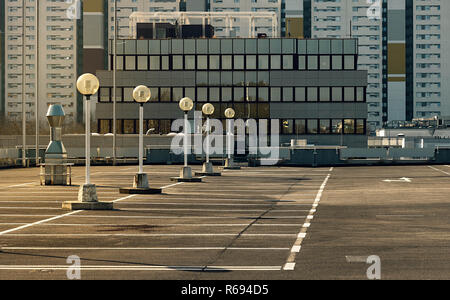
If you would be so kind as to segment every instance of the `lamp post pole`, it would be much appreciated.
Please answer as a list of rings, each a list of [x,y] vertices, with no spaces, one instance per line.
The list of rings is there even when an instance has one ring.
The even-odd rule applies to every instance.
[[[197,172],[194,174],[198,175],[203,176],[219,176],[222,174],[213,172],[213,165],[210,161],[210,135],[211,131],[210,120],[210,116],[214,113],[215,109],[213,105],[211,103],[207,103],[202,106],[202,111],[203,113],[206,117],[206,140],[205,138],[206,146],[206,160],[202,168],[202,172]]]
[[[235,112],[233,108],[227,108],[224,113],[226,118],[227,118],[227,138],[228,154],[228,158],[226,159],[224,169],[231,170],[236,169],[240,169],[240,167],[238,166],[234,166],[233,159],[232,161],[232,157],[233,145],[232,147],[233,139],[233,128],[232,124],[233,120],[232,120],[235,116]]]
[[[144,104],[142,103],[140,103],[139,112],[140,125],[139,126],[139,174],[143,174],[143,120],[144,108]]]
[[[183,138],[184,150],[184,167],[188,167],[188,138],[187,140],[188,134],[188,129],[187,131],[188,125],[188,111],[185,111],[184,114],[184,134]]]
[[[184,97],[179,102],[179,107],[184,113],[184,127],[183,131],[184,131],[183,135],[184,161],[184,166],[181,168],[179,177],[170,177],[171,181],[186,182],[201,182],[201,178],[192,177],[192,171],[188,164],[188,133],[189,135],[188,128],[189,127],[188,120],[188,112],[192,110],[194,106],[193,100],[187,97]]]
[[[139,103],[139,145],[138,156],[139,166],[138,173],[134,177],[133,188],[120,188],[119,192],[123,194],[159,194],[163,191],[159,188],[150,188],[149,186],[148,177],[146,173],[144,173],[143,166],[143,156],[144,151],[143,138],[143,131],[144,109],[144,104],[150,100],[151,96],[151,92],[149,88],[143,85],[140,85],[133,90],[133,97],[136,102]]]
[[[85,178],[85,183],[86,185],[90,184],[90,161],[91,157],[90,152],[90,96],[92,95],[86,95],[85,110],[85,155],[86,159]]]
[[[113,202],[99,202],[97,196],[95,184],[90,184],[90,105],[90,97],[98,92],[100,84],[98,79],[95,75],[88,73],[79,76],[76,85],[78,91],[86,98],[85,105],[85,154],[86,158],[85,179],[85,184],[80,187],[78,194],[78,201],[65,201],[62,205],[63,209],[76,210],[109,210],[113,209]]]

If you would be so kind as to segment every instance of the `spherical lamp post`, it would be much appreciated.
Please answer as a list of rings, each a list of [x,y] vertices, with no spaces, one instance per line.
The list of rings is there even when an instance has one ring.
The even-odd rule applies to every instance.
[[[150,188],[148,182],[148,176],[143,170],[143,130],[144,108],[144,104],[150,100],[151,96],[151,92],[149,88],[143,85],[140,85],[134,89],[133,93],[133,97],[136,102],[140,104],[139,111],[139,168],[138,173],[134,176],[133,188],[119,188],[120,193],[129,194],[161,194],[161,189]]]
[[[113,202],[99,202],[96,191],[96,186],[90,182],[90,161],[91,157],[90,152],[90,135],[91,137],[90,128],[90,97],[95,94],[96,94],[100,86],[98,78],[94,75],[87,72],[79,77],[76,84],[78,91],[86,97],[85,108],[85,153],[86,157],[85,180],[85,184],[80,187],[78,195],[78,202],[72,201],[63,202],[63,208],[66,209],[76,210],[78,209],[87,210],[91,209],[95,210],[106,209],[113,209]]]
[[[233,160],[232,153],[234,148],[233,145],[234,141],[233,126],[233,119],[235,116],[235,110],[232,108],[227,108],[224,113],[224,114],[227,119],[227,148],[228,148],[227,152],[227,157],[225,161],[225,164],[224,169],[229,170],[235,170],[240,169],[240,167],[235,165]]]
[[[205,148],[206,154],[206,161],[203,165],[202,170],[202,172],[198,172],[194,173],[197,175],[204,176],[219,176],[222,174],[213,172],[213,166],[211,162],[210,161],[210,135],[211,131],[210,120],[210,116],[214,113],[215,109],[213,105],[211,103],[207,103],[202,106],[202,111],[203,113],[206,117],[206,150]]]
[[[188,164],[188,133],[189,135],[188,129],[189,125],[188,120],[188,113],[194,108],[194,103],[192,99],[186,97],[179,100],[179,107],[184,113],[184,131],[183,135],[184,155],[184,166],[181,168],[179,177],[172,177],[171,180],[181,182],[201,182],[201,178],[195,177],[192,176],[192,171]]]

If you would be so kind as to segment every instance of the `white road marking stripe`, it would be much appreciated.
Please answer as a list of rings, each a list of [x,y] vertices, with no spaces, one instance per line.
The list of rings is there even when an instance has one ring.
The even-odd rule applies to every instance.
[[[30,227],[36,225],[51,221],[67,216],[69,216],[81,212],[79,211],[75,211],[71,212],[53,217],[48,219],[46,219],[36,222],[25,225],[15,228],[0,232],[0,236],[1,235],[9,234],[11,232],[17,231],[22,229]]]
[[[450,173],[447,172],[431,166],[427,166],[430,168],[436,171],[438,171],[447,175],[450,175]]]
[[[147,224],[149,223],[143,224],[108,224],[100,223],[98,224],[94,223],[90,224],[82,223],[46,223],[44,224],[39,224],[34,226],[65,226],[69,227],[72,226],[95,227],[121,227],[123,228],[136,226],[138,227],[143,225],[148,226],[158,226],[162,227],[173,226],[199,227],[241,227],[250,225],[250,223],[246,223],[240,224],[239,223],[233,224],[208,224],[210,223],[202,224],[186,224],[182,223],[176,224]],[[277,224],[254,224],[251,226],[262,227],[298,227],[298,224]],[[0,223],[0,226],[20,225],[24,225],[29,223]]]
[[[313,215],[316,211],[316,207],[318,206],[324,190],[328,181],[331,176],[331,172],[329,173],[325,179],[320,187],[319,192],[318,190],[313,206],[312,204],[313,209],[310,210],[310,214],[306,217],[307,221],[305,221],[299,234],[298,235],[293,247],[291,251],[291,255],[289,256],[283,270],[289,270],[291,271],[295,269],[295,265],[296,253],[299,253],[300,251],[303,240],[306,236],[306,231],[311,225],[310,220],[313,220]],[[333,170],[333,168],[330,168],[330,172]]]
[[[84,265],[80,266],[80,271],[206,271],[204,272],[213,271],[280,271],[282,267],[280,266],[101,266],[103,265],[95,266],[89,266]],[[23,265],[0,265],[0,270],[60,270],[65,271],[71,266],[57,265],[29,265],[31,266]]]
[[[142,237],[164,237],[203,236],[236,236],[236,233],[189,233],[177,234],[163,233],[147,234],[143,233],[137,234],[113,233],[109,233],[77,234],[71,233],[67,234],[61,233],[62,234],[35,233],[25,234],[27,233],[20,234],[22,233],[12,234],[6,234],[9,232],[3,232],[5,233],[0,233],[0,235],[4,234],[4,237],[60,237],[93,237],[100,236],[98,237],[117,236]],[[277,234],[242,234],[239,236],[244,236],[253,237],[251,236],[260,237],[278,237],[282,238],[287,237],[295,237],[296,234]]]
[[[127,251],[141,251],[139,250],[151,251],[174,250],[174,251],[187,250],[197,251],[198,250],[229,250],[244,251],[248,250],[255,251],[285,251],[290,249],[288,248],[269,248],[255,247],[251,248],[237,247],[127,247],[116,247],[118,248],[110,247],[1,247],[1,250],[92,250],[92,251],[96,250]]]
[[[168,215],[164,216],[120,216],[114,215],[110,216],[106,215],[82,215],[72,216],[68,215],[68,217],[85,218],[116,218],[139,219],[166,219],[170,218],[181,219],[240,219],[244,218],[253,219],[261,219],[256,216],[212,216],[172,216]],[[24,217],[55,217],[59,215],[37,215],[15,214],[0,214],[0,217],[19,217],[17,216]],[[307,217],[305,216],[273,216],[265,218],[265,217],[261,218],[262,220],[267,219],[302,219]]]

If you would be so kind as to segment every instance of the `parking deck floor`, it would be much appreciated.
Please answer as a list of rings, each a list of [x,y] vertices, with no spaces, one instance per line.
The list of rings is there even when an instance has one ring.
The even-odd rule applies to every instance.
[[[81,279],[366,279],[366,270],[371,266],[364,261],[368,256],[377,255],[381,260],[381,279],[450,279],[450,166],[400,166],[324,168],[262,167],[223,171],[221,177],[205,177],[201,183],[172,183],[170,177],[178,175],[180,166],[144,166],[152,187],[163,187],[163,195],[120,195],[117,189],[131,185],[137,166],[95,166],[91,168],[91,181],[96,184],[99,201],[113,201],[115,210],[111,211],[65,211],[60,208],[63,201],[76,200],[79,186],[84,183],[84,167],[73,168],[73,186],[39,186],[39,169],[0,169],[0,279],[64,279],[71,264],[67,257],[76,256],[81,259]],[[192,171],[199,171],[202,166],[194,166]]]

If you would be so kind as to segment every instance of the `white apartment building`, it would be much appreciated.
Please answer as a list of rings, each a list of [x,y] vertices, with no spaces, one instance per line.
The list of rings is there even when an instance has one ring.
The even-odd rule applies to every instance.
[[[450,29],[450,1],[442,0],[415,0],[413,8],[414,32],[413,36],[414,42],[414,99],[414,118],[428,118],[436,116],[450,116],[450,43],[448,36]]]
[[[109,38],[114,39],[114,17],[115,15],[114,10],[115,4],[117,8],[117,39],[123,39],[130,38],[130,23],[129,16],[134,12],[175,12],[180,11],[180,0],[122,0],[118,1],[112,0],[108,0],[108,9],[109,13],[108,24]]]
[[[351,37],[358,38],[359,50],[358,69],[368,71],[367,103],[368,103],[368,125],[370,129],[374,129],[383,125],[383,116],[386,117],[386,113],[383,109],[383,90],[383,76],[386,76],[383,71],[383,25],[381,12],[371,12],[371,18],[368,18],[368,11],[373,5],[366,0],[331,0],[327,1],[311,0],[311,38],[346,38]]]
[[[118,1],[108,0],[109,18],[109,35],[110,39],[114,39],[114,5],[117,5],[117,39],[130,38],[130,23],[129,16],[134,12],[175,12],[183,10],[192,11],[201,10],[215,12],[275,12],[278,16],[279,33],[284,34],[282,4],[286,0],[210,0],[208,6],[206,1],[190,0],[185,1],[177,0],[124,0]],[[215,33],[217,37],[231,36],[236,37],[249,37],[249,21],[245,18],[234,18],[231,32],[226,30],[227,25],[225,19],[211,19],[211,23],[215,28]],[[259,18],[255,19],[256,33],[265,33],[272,37],[272,18],[263,19]]]
[[[4,18],[5,26],[5,47],[4,51],[5,73],[5,114],[9,119],[22,120],[22,74],[25,73],[25,102],[26,118],[33,120],[37,112],[41,121],[44,121],[48,105],[59,102],[64,107],[67,122],[73,121],[77,114],[77,94],[75,85],[77,73],[77,20],[67,17],[67,9],[73,4],[64,1],[38,0],[4,0],[4,6],[5,14]],[[36,97],[39,102],[39,111],[36,112]],[[39,59],[37,61],[36,50],[39,46]],[[23,27],[23,13],[25,13],[25,30]],[[36,96],[36,87],[39,83],[39,94]],[[39,23],[36,22],[38,9],[39,11]],[[25,44],[25,56],[21,53]],[[21,9],[25,3],[25,12]],[[23,40],[23,29],[25,34],[25,40]],[[39,31],[39,42],[36,35]]]
[[[278,20],[279,31],[283,36],[282,15],[282,0],[247,0],[249,1],[241,0],[210,0],[210,12],[230,12],[231,14],[234,12],[273,12],[277,14]],[[251,25],[249,20],[244,18],[241,19],[235,18],[232,25],[232,29],[230,35],[234,37],[249,37],[249,29]],[[272,18],[266,19],[255,19],[255,34],[264,33],[269,36],[273,36],[272,27]],[[212,24],[215,28],[215,35],[218,37],[226,37],[227,30],[226,29],[227,25],[225,20],[213,20]]]

